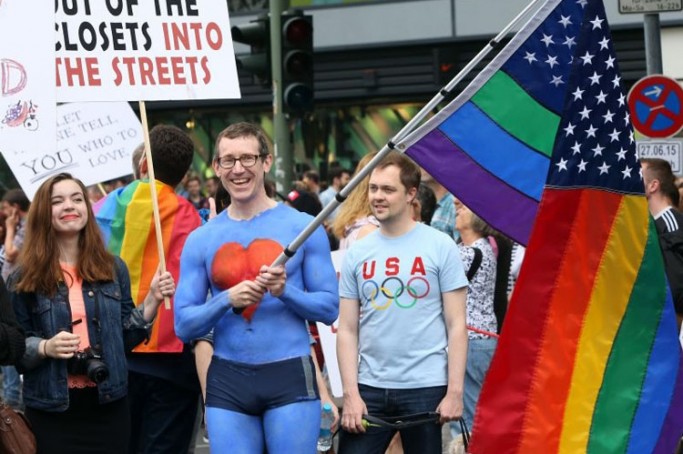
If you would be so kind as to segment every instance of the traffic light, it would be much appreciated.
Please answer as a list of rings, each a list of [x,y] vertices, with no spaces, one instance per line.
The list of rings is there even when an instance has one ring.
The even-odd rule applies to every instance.
[[[313,111],[314,97],[313,56],[313,17],[299,12],[283,13],[282,18],[282,75],[283,97],[283,113],[301,114]]]
[[[254,75],[258,83],[264,86],[270,86],[272,81],[271,72],[270,26],[269,19],[266,15],[258,18],[247,23],[233,26],[231,29],[232,41],[242,43],[250,46],[250,54],[237,56],[237,68],[246,70]]]

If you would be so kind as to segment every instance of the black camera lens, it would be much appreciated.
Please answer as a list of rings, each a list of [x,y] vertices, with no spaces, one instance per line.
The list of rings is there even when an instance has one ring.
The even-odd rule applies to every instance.
[[[87,375],[90,380],[97,384],[101,383],[109,377],[109,371],[107,365],[102,361],[98,359],[92,358],[87,361]]]
[[[88,348],[83,351],[76,352],[73,357],[68,360],[67,365],[68,372],[73,375],[85,375],[92,381],[97,384],[101,383],[109,377],[109,372],[108,367],[99,354],[91,348]]]

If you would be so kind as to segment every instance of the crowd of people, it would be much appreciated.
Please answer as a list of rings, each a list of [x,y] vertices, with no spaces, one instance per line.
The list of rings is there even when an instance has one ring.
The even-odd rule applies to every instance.
[[[333,405],[341,453],[442,453],[442,424],[450,424],[456,450],[462,421],[472,428],[478,397],[493,356],[507,306],[523,258],[524,248],[499,234],[409,158],[395,151],[388,154],[294,254],[285,248],[375,155],[364,155],[353,172],[340,166],[329,167],[326,186],[316,171],[306,171],[286,195],[279,195],[266,177],[273,164],[271,146],[260,126],[238,122],[221,131],[216,139],[211,176],[204,180],[188,172],[194,151],[193,141],[177,127],[158,125],[149,132],[156,182],[150,182],[142,145],[133,155],[133,179],[105,189],[101,199],[70,174],[57,174],[42,183],[31,203],[20,189],[4,193],[0,215],[0,346],[4,402],[27,414],[41,453],[192,453],[193,440],[204,418],[211,450],[218,453],[315,452],[323,404]],[[683,249],[679,188],[666,161],[643,160],[645,191],[656,224],[679,319],[683,313]],[[316,346],[316,321],[329,325],[338,320],[337,357],[344,393],[340,416],[321,370],[325,362]],[[367,424],[366,415],[388,419],[435,412],[436,421],[393,431]],[[156,184],[165,261],[160,264],[150,194],[150,184]],[[345,253],[338,281],[330,253],[337,248]],[[283,252],[289,258],[284,265],[272,265]]]

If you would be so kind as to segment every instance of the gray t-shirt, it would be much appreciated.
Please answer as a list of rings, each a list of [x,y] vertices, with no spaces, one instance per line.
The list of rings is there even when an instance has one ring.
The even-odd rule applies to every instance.
[[[340,285],[340,297],[360,300],[361,311],[359,331],[359,383],[375,387],[405,389],[447,385],[447,334],[443,313],[441,294],[468,286],[456,243],[450,237],[426,225],[417,224],[411,231],[399,237],[391,238],[383,236],[379,230],[354,243],[348,251],[343,264]]]

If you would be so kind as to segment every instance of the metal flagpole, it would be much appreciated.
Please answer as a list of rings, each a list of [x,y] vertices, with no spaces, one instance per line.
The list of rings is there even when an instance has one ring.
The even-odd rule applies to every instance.
[[[348,196],[351,192],[374,168],[388,153],[399,148],[395,145],[402,140],[416,128],[429,113],[441,103],[446,96],[450,95],[454,87],[464,79],[466,75],[474,69],[484,58],[487,54],[498,46],[500,42],[527,14],[537,3],[542,3],[547,0],[533,0],[497,35],[446,85],[390,140],[364,168],[359,171],[339,193],[323,209],[315,218],[285,249],[276,259],[271,266],[284,265],[289,258],[293,256],[301,245]]]

